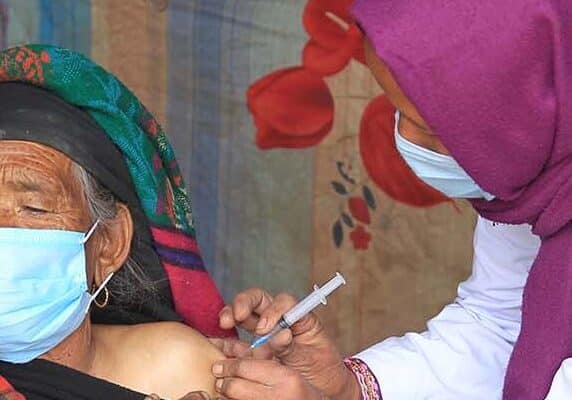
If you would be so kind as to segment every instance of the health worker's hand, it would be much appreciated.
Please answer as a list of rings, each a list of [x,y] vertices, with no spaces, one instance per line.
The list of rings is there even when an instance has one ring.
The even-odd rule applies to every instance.
[[[310,384],[326,396],[333,399],[360,399],[359,387],[354,375],[346,368],[340,355],[334,343],[325,332],[321,323],[315,314],[311,313],[291,327],[280,332],[267,344],[254,351],[253,358],[270,358],[271,354],[279,360],[283,365],[291,368],[296,371]],[[220,326],[226,330],[238,326],[256,335],[263,335],[269,332],[278,322],[282,315],[296,304],[296,300],[292,295],[282,294],[272,297],[268,292],[254,287],[238,294],[232,304],[225,306],[220,314]],[[221,347],[227,357],[243,357],[248,354],[247,344],[230,339]]]
[[[297,371],[285,366],[274,360],[238,359],[215,362],[213,366],[213,373],[217,378],[215,386],[218,393],[225,398],[236,400],[260,400],[264,399],[279,400],[327,400],[327,397],[307,382]]]

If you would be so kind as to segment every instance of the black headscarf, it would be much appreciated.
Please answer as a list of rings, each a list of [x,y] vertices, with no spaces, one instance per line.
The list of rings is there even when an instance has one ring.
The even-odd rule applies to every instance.
[[[128,206],[134,223],[134,238],[132,242],[130,256],[143,269],[154,289],[147,291],[143,288],[137,292],[139,296],[134,299],[118,299],[114,294],[114,281],[125,281],[120,277],[127,272],[123,268],[118,271],[116,277],[108,283],[111,295],[109,305],[103,309],[94,307],[91,314],[94,322],[105,323],[138,323],[162,320],[181,320],[174,308],[168,281],[153,244],[149,227],[133,185],[132,179],[122,154],[103,130],[88,113],[66,102],[56,95],[44,89],[24,83],[16,82],[0,82],[0,140],[18,140],[39,143],[60,151],[82,167],[121,202]]]

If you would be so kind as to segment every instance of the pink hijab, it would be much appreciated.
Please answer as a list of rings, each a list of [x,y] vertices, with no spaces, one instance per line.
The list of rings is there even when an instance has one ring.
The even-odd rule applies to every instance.
[[[510,224],[530,223],[543,242],[525,286],[521,332],[510,360],[505,381],[504,400],[540,400],[546,396],[554,375],[563,360],[572,355],[572,0],[357,0],[353,9],[354,15],[375,47],[376,52],[391,70],[400,86],[453,156],[483,189],[495,195],[497,199],[491,202],[473,201],[474,208],[487,219]]]

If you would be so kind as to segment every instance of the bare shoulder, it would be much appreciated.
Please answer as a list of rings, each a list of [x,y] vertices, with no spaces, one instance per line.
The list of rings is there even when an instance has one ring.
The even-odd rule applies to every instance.
[[[220,351],[214,346],[210,342],[207,338],[197,331],[184,324],[176,322],[159,322],[157,323],[152,323],[136,325],[131,334],[135,340],[140,340],[144,344],[151,346],[156,353],[160,354],[163,358],[168,356],[180,359],[182,357],[192,357],[199,354],[205,357],[211,357],[217,359],[222,357]]]
[[[162,398],[177,399],[190,391],[203,390],[214,395],[214,378],[211,373],[212,364],[216,361],[224,358],[220,351],[210,343],[208,339],[193,329],[183,324],[174,322],[159,322],[130,326],[116,331],[115,340],[116,354],[122,358],[121,364],[127,368],[121,375],[128,374],[131,385],[135,389],[145,393],[158,393]]]

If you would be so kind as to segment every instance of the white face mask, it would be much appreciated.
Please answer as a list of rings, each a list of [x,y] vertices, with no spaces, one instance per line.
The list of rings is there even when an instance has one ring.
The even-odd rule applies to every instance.
[[[397,111],[395,117],[395,140],[397,149],[408,165],[419,178],[432,187],[449,197],[456,198],[483,198],[489,201],[495,199],[494,195],[490,194],[479,187],[474,181],[451,156],[440,154],[422,147],[411,142],[406,139],[399,133],[398,126],[400,115]]]

